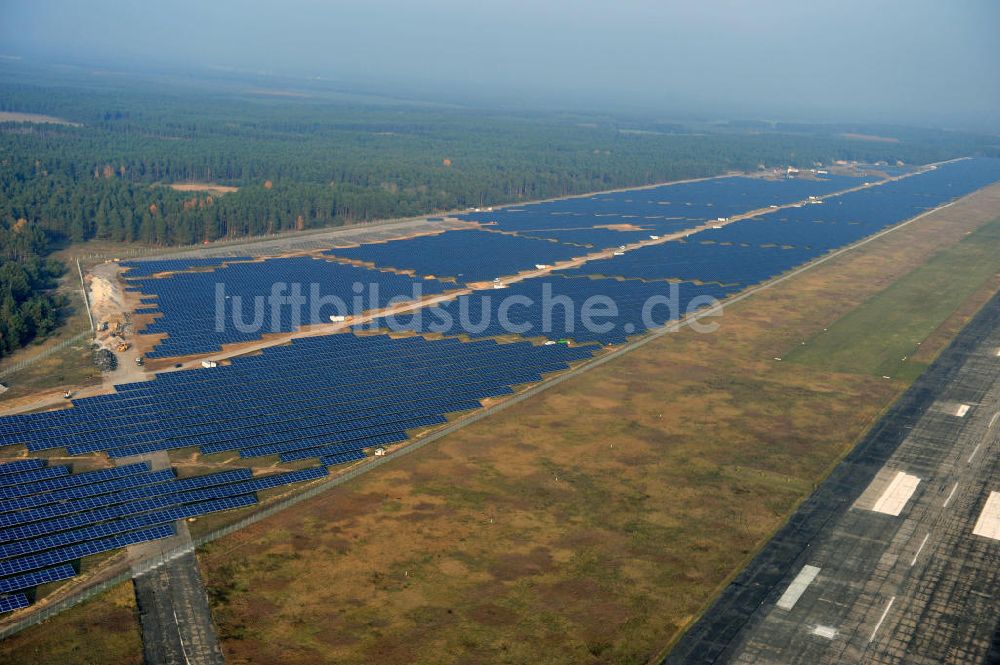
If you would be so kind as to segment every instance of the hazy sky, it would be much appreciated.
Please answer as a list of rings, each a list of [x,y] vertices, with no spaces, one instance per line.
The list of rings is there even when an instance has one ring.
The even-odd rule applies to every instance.
[[[993,0],[787,0],[670,2],[647,0],[327,0],[91,0],[0,0],[0,53],[68,60],[81,57],[133,65],[149,61],[163,65],[234,67],[280,74],[322,76],[350,82],[363,81],[383,90],[515,105],[541,104],[583,110],[620,106],[664,113],[690,108],[715,114],[804,119],[890,120],[1000,125],[1000,2]]]

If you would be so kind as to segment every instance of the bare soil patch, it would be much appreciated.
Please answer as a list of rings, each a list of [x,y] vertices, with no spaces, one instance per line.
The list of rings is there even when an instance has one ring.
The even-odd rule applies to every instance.
[[[188,192],[210,192],[220,194],[230,193],[238,191],[239,187],[221,185],[210,183],[172,183],[167,186],[177,191]]]
[[[871,142],[894,143],[898,143],[901,141],[897,138],[857,133],[842,133],[840,136],[844,138]]]
[[[17,122],[47,124],[54,124],[78,127],[82,126],[81,124],[56,117],[40,114],[30,113],[8,112],[0,111],[0,122]]]

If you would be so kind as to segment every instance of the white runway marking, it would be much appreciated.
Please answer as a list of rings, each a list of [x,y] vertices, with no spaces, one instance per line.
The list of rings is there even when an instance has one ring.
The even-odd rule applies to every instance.
[[[972,534],[996,540],[1000,540],[1000,492],[991,492],[983,508],[979,518],[973,530]]]
[[[896,597],[894,595],[888,603],[882,614],[871,635],[869,639],[869,643],[873,641],[879,629],[884,621],[890,610],[894,602]]]
[[[895,516],[899,515],[913,494],[920,482],[920,478],[900,471],[896,475],[874,505],[872,510],[878,512]]]
[[[838,632],[837,629],[830,626],[818,625],[812,630],[812,634],[831,640],[835,638]]]
[[[998,412],[994,414],[989,423],[988,428],[992,428],[1000,416],[1000,412]]]
[[[821,569],[817,567],[809,565],[805,565],[776,603],[777,607],[787,610],[791,610],[809,585],[815,578]]]
[[[942,505],[942,508],[946,508],[949,504],[957,489],[958,483],[956,482],[945,501]]]
[[[981,447],[981,443],[976,446],[970,455],[967,461],[967,463],[971,463],[976,454],[980,448]]]
[[[924,538],[916,552],[911,562],[910,566],[912,567],[916,563],[918,558],[920,554],[927,542],[931,534],[929,532]]]

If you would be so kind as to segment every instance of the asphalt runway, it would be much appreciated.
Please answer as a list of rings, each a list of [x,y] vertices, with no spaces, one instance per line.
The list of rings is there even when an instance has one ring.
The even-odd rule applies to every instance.
[[[994,297],[927,371],[888,412],[674,648],[665,663],[818,664],[835,663],[1000,663],[1000,538],[973,533],[992,493],[1000,490],[1000,295]]]
[[[224,660],[216,635],[195,556],[192,552],[134,578],[135,593],[140,615],[145,661],[146,665],[222,665]]]

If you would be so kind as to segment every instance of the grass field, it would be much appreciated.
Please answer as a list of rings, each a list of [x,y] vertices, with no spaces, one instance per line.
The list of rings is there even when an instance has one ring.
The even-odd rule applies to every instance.
[[[97,384],[100,380],[100,373],[93,364],[88,340],[84,339],[77,343],[61,350],[30,366],[4,378],[3,382],[9,389],[0,396],[0,404],[9,403],[36,395],[41,391],[64,387]],[[67,276],[59,290],[68,296],[70,301],[66,320],[57,332],[48,338],[19,350],[0,364],[0,370],[22,360],[32,358],[63,341],[90,329],[89,321],[79,287],[79,282],[74,273],[72,277]]]
[[[779,526],[909,382],[901,378],[888,381],[871,372],[834,371],[809,364],[776,361],[873,300],[998,215],[1000,187],[992,188],[728,308],[718,332],[705,336],[688,331],[670,335],[349,483],[214,543],[199,553],[228,663],[644,663],[656,659]],[[974,312],[991,284],[983,281],[927,327],[920,354],[929,361]],[[58,631],[60,617],[8,642],[18,657],[31,644],[34,655],[65,648],[67,639],[80,654],[98,653],[78,634]],[[92,617],[107,617],[113,603],[106,599],[86,604]],[[953,270],[979,272],[977,262],[955,262]],[[950,296],[933,290],[928,306]],[[892,309],[903,306],[893,297],[881,304]]]
[[[1000,218],[997,218],[933,256],[930,260],[841,318],[786,356],[787,360],[834,372],[852,372],[915,379],[928,364],[918,356],[921,344],[970,297],[985,286],[994,291],[1000,270]]]
[[[141,636],[139,631],[135,599],[131,584],[122,584],[106,592],[92,601],[75,607],[52,618],[40,628],[26,631],[0,642],[0,662],[9,665],[38,665],[44,663],[72,665],[141,665],[143,661]]]

